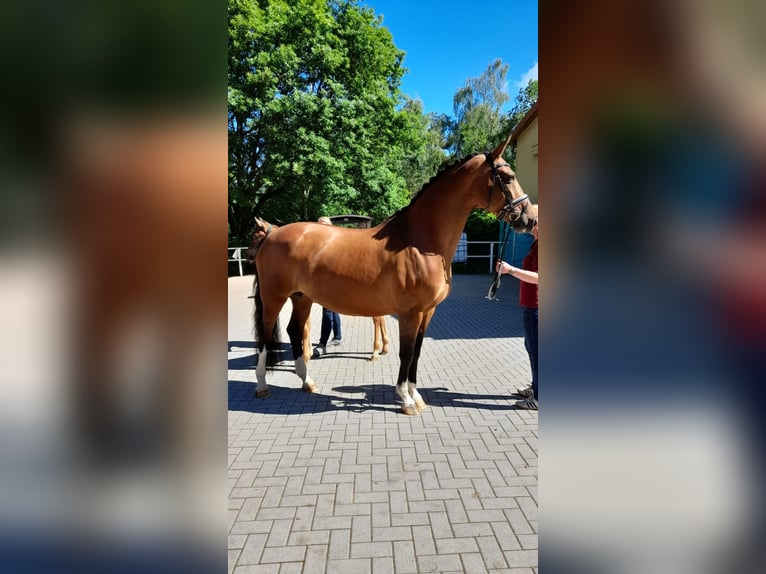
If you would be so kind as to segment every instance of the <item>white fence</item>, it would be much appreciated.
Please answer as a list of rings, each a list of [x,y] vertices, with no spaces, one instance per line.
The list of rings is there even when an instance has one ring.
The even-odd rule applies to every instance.
[[[248,249],[245,247],[228,247],[228,262],[237,262],[238,264],[239,275],[243,277],[243,269],[242,262],[247,260],[246,254]]]
[[[453,263],[467,262],[468,259],[487,259],[487,273],[494,273],[494,263],[499,252],[499,241],[466,241],[462,237],[453,259]],[[247,257],[247,247],[228,247],[229,255],[228,261],[237,263],[238,267],[239,275],[243,276],[243,262],[248,262]],[[508,244],[503,258],[508,262],[517,260],[515,237],[512,237]]]

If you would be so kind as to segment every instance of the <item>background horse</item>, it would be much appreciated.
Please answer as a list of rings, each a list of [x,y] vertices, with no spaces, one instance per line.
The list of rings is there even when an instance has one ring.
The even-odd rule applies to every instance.
[[[374,334],[373,351],[370,358],[370,361],[378,361],[379,355],[388,353],[389,338],[387,332],[384,316],[377,316],[372,318],[374,326]]]
[[[388,336],[384,316],[377,316],[372,317],[374,332],[374,339],[372,352],[370,357],[370,361],[377,361],[380,355],[387,355],[390,340]],[[271,231],[279,227],[255,216],[256,226],[250,246],[247,252],[247,256],[248,260],[254,263],[258,249],[263,241],[271,232]],[[303,338],[301,356],[306,364],[311,358],[309,351],[310,347],[310,318],[307,318]]]
[[[530,204],[509,165],[500,159],[508,143],[508,139],[490,153],[474,155],[443,169],[426,184],[407,206],[377,226],[369,229],[353,229],[310,222],[289,224],[269,231],[257,229],[256,234],[265,233],[255,257],[255,323],[258,352],[256,397],[263,398],[269,395],[266,379],[267,356],[280,310],[289,297],[292,302],[292,313],[287,329],[295,359],[296,373],[303,381],[303,391],[316,392],[316,385],[307,372],[306,329],[312,303],[316,302],[345,315],[371,316],[398,315],[400,337],[400,363],[396,391],[402,402],[402,412],[413,416],[426,406],[416,387],[418,363],[424,336],[437,305],[448,296],[451,286],[451,262],[471,209],[483,208],[508,221],[517,231],[530,231],[535,219],[528,211]]]

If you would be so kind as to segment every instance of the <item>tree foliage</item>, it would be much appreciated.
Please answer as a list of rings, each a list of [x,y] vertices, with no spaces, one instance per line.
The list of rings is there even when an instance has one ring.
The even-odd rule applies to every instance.
[[[494,146],[502,139],[505,126],[502,115],[502,108],[509,99],[506,84],[508,66],[499,59],[495,59],[480,76],[468,78],[464,86],[457,91],[453,98],[453,109],[455,116],[449,143],[454,155],[460,157],[479,151],[487,150]]]
[[[419,100],[414,100],[405,96],[404,110],[408,112],[413,122],[412,128],[416,136],[417,146],[410,155],[404,158],[399,171],[405,179],[408,188],[412,194],[416,193],[438,170],[445,161],[447,156],[444,150],[446,143],[441,117],[435,114],[423,114],[423,103]]]
[[[229,221],[231,241],[246,244],[255,214],[274,221],[314,220],[322,215],[353,211],[380,220],[410,201],[407,183],[400,169],[406,158],[414,157],[422,146],[422,115],[401,104],[400,82],[403,74],[403,52],[397,49],[390,34],[372,10],[350,0],[229,0],[229,76],[228,80],[229,164]]]
[[[503,114],[502,108],[510,99],[507,89],[506,79],[508,68],[500,59],[495,59],[480,76],[468,78],[464,86],[455,93],[453,100],[454,120],[446,120],[449,134],[446,139],[448,145],[454,156],[462,156],[479,151],[484,151],[494,148],[499,142],[508,137],[537,99],[537,80],[533,80],[517,94],[514,107],[509,114]],[[470,240],[495,240],[498,234],[499,223],[492,215],[480,210],[475,210],[470,214],[466,227],[466,232]],[[505,159],[515,167],[515,149],[508,147],[504,154]]]
[[[530,80],[527,85],[521,88],[517,94],[514,106],[508,116],[508,132],[510,133],[518,124],[538,99],[538,80]]]
[[[453,116],[423,113],[423,103],[400,93],[404,53],[395,46],[391,34],[374,11],[357,0],[229,0],[228,91],[229,162],[229,227],[231,244],[248,245],[255,214],[276,223],[316,219],[320,216],[347,213],[366,214],[378,222],[403,206],[438,170],[442,164],[476,152],[487,151],[507,137],[536,100],[538,91],[536,79],[520,90],[510,113],[501,112],[510,100],[506,78],[509,66],[497,58],[480,76],[469,78],[453,97]],[[494,239],[498,225],[490,214],[472,213],[466,228],[472,239]],[[513,161],[513,150],[506,150],[506,159]]]
[[[538,80],[530,80],[527,85],[521,88],[517,94],[514,106],[505,119],[506,126],[505,131],[510,135],[538,99]],[[512,168],[516,169],[516,146],[507,149],[505,156]]]

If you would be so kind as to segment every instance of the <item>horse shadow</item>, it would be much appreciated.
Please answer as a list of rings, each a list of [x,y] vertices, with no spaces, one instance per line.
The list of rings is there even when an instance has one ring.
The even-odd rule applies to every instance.
[[[255,349],[256,345],[254,341],[228,341],[228,352],[234,352],[243,350],[248,349]]]
[[[345,359],[362,360],[370,363],[370,351],[366,352],[360,351],[356,352],[352,351],[332,351],[328,350],[326,353],[316,357],[312,357],[312,361],[317,361],[325,359]]]
[[[435,407],[470,408],[493,410],[520,410],[515,405],[515,401],[522,399],[520,395],[514,393],[504,394],[476,394],[460,392],[452,392],[443,386],[435,388],[418,388],[419,392],[428,406]],[[399,400],[395,392],[395,385],[390,384],[350,385],[333,387],[333,392],[362,395],[358,401],[362,404],[378,405],[383,404],[393,404]],[[479,401],[498,401],[503,402],[510,401],[511,404],[488,403]],[[398,404],[395,410],[399,411]]]
[[[270,396],[266,399],[255,398],[255,382],[229,380],[228,385],[228,410],[267,414],[294,415],[335,411],[346,411],[357,412],[378,411],[399,413],[400,409],[399,399],[395,392],[395,385],[386,384],[346,385],[333,387],[332,391],[339,394],[307,393],[301,391],[298,379],[295,387],[291,387],[269,384]],[[501,394],[490,394],[454,392],[444,387],[418,389],[427,405],[433,408],[450,408],[490,410],[494,411],[521,410],[514,402],[523,398],[515,393]],[[289,367],[277,370],[292,371]],[[351,397],[345,395],[357,395]]]
[[[228,360],[228,370],[248,370],[256,368],[258,359],[258,353],[254,351],[256,347],[254,342],[250,341],[245,342],[241,341],[228,341],[228,352],[237,352],[245,350],[252,349],[253,353],[239,357],[233,357]],[[281,342],[275,344],[274,350],[270,351],[268,355],[269,359],[269,368],[277,370],[286,370],[278,367],[279,363],[288,361],[292,362],[293,358],[292,351],[289,343]]]
[[[515,402],[523,398],[523,397],[514,392],[506,394],[496,394],[476,393],[454,392],[444,387],[426,389],[418,389],[425,401],[430,406],[448,408],[471,408],[475,409],[499,411],[508,410],[523,410],[516,406]],[[486,401],[496,401],[490,403]]]
[[[269,369],[289,371],[294,370],[293,367],[279,367],[283,363],[287,363],[291,365],[294,363],[294,357],[289,343],[278,343],[276,349],[269,352]],[[251,370],[257,368],[258,358],[258,352],[253,352],[243,356],[228,359],[228,370]],[[370,362],[370,353],[361,351],[355,352],[351,351],[339,352],[328,351],[327,353],[317,357],[312,357],[311,361],[320,361],[326,359],[344,359],[361,360],[366,362]],[[239,342],[229,342],[229,352],[235,352],[243,350],[247,347],[239,344]],[[250,343],[250,347],[254,349],[255,345]]]
[[[306,393],[301,390],[299,382],[296,378],[296,387],[291,387],[269,384],[270,396],[266,399],[258,399],[255,394],[256,384],[252,382],[228,380],[228,410],[264,414],[287,415],[295,415],[337,411],[364,412],[370,411],[399,412],[399,407],[395,403],[394,393],[369,395],[365,391],[361,397],[352,397],[321,393]]]

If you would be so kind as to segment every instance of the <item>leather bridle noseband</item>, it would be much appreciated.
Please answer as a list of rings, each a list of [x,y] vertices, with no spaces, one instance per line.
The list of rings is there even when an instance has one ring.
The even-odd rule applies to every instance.
[[[496,214],[497,219],[504,219],[506,214],[509,221],[513,222],[519,219],[521,215],[527,207],[528,203],[519,209],[519,205],[526,202],[530,199],[526,193],[515,199],[512,196],[505,183],[500,176],[498,169],[500,167],[510,167],[509,163],[503,162],[494,164],[489,153],[485,153],[486,162],[490,164],[492,171],[492,185],[489,191],[487,210],[491,204],[492,197],[498,184],[505,199],[505,204]]]

